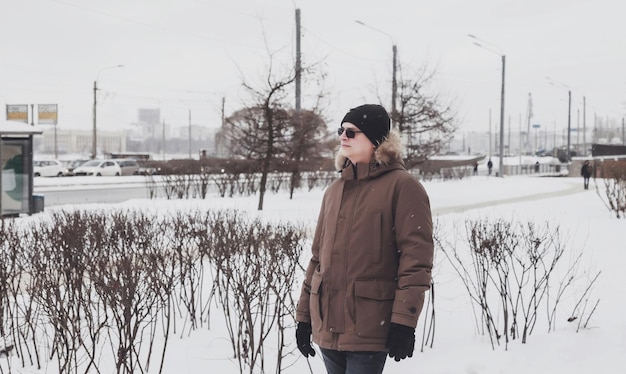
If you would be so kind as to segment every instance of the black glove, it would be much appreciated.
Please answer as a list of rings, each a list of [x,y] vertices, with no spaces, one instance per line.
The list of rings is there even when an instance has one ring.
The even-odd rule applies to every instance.
[[[401,324],[391,323],[386,343],[386,347],[389,348],[389,357],[394,358],[396,362],[407,357],[412,357],[415,343],[415,329]]]
[[[297,347],[304,357],[314,357],[316,353],[311,344],[311,340],[312,328],[310,323],[298,322],[296,332]]]

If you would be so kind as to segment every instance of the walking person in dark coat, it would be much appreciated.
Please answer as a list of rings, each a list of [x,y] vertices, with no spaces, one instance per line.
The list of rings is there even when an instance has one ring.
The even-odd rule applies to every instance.
[[[588,160],[586,160],[583,164],[581,168],[581,176],[583,177],[584,183],[584,189],[588,189],[590,177],[592,176],[593,172],[593,168],[590,164]]]
[[[349,111],[344,117],[338,130],[341,145],[334,164],[341,175],[325,192],[312,245],[312,257],[308,265],[296,313],[297,326],[296,333],[298,350],[306,357],[316,355],[310,339],[319,346],[328,374],[381,374],[388,354],[397,361],[413,355],[415,340],[415,328],[424,303],[425,293],[430,287],[434,247],[432,233],[433,229],[429,199],[423,185],[405,169],[401,156],[401,137],[396,131],[390,131],[390,117],[381,105],[362,105]]]

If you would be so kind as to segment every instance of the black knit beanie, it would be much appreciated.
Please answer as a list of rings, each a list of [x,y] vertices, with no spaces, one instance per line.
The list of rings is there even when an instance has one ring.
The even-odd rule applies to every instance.
[[[368,138],[377,148],[388,136],[390,131],[390,118],[386,110],[381,105],[373,104],[365,104],[351,109],[343,118],[341,123],[350,122],[359,128]]]

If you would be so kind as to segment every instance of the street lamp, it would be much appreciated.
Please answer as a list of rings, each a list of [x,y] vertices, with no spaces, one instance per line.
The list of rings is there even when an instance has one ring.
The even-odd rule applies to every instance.
[[[97,83],[101,72],[108,69],[120,68],[125,65],[117,65],[105,67],[99,70],[96,77],[96,80],[94,80],[93,91],[93,123],[92,146],[92,153],[91,158],[94,159],[97,157],[97,89],[98,91]]]
[[[383,34],[390,38],[392,45],[392,59],[393,63],[392,74],[392,110],[391,108],[392,113],[391,117],[392,121],[392,127],[395,123],[396,117],[397,117],[396,113],[397,111],[396,107],[397,89],[397,82],[396,78],[397,72],[397,47],[391,35],[381,30],[371,26],[359,20],[355,20],[355,22],[363,26]]]
[[[570,156],[571,132],[571,88],[568,86],[560,82],[554,80],[549,77],[546,77],[549,83],[554,86],[564,88],[568,90],[568,111],[567,134],[567,138],[566,159],[567,164],[571,161]]]
[[[495,54],[501,55],[502,72],[501,77],[501,96],[500,119],[500,129],[499,162],[499,172],[500,176],[503,176],[503,163],[504,145],[503,147],[504,139],[504,118],[505,90],[505,74],[506,58],[505,54],[501,52],[499,48],[493,44],[480,39],[475,36],[471,34],[468,34],[469,37],[476,40],[473,44]],[[485,43],[490,44],[496,51],[484,45]]]

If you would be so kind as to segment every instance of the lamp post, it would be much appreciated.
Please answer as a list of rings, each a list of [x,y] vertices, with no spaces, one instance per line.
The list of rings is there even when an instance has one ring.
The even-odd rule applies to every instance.
[[[392,70],[392,90],[391,109],[392,113],[391,117],[392,123],[392,128],[395,124],[396,120],[397,109],[396,105],[397,93],[397,82],[396,78],[397,72],[397,47],[391,35],[381,30],[371,26],[359,20],[355,20],[355,22],[363,26],[388,36],[392,43],[392,61],[393,65]]]
[[[117,65],[105,67],[99,70],[96,76],[96,80],[94,80],[93,91],[93,122],[92,145],[92,153],[91,158],[94,159],[97,157],[97,92],[98,88],[97,83],[101,72],[108,69],[120,68],[125,65]]]
[[[503,147],[504,139],[504,116],[505,108],[504,110],[505,100],[505,74],[506,58],[505,54],[501,52],[499,48],[492,44],[482,40],[473,35],[469,34],[469,37],[475,40],[474,44],[490,52],[495,53],[501,56],[501,66],[502,64],[501,73],[501,93],[500,114],[499,155],[499,174],[502,178],[503,174],[503,163],[504,145]],[[484,43],[491,44],[497,51],[485,46]],[[478,42],[482,42],[482,44]]]
[[[571,88],[568,86],[560,82],[554,80],[549,77],[545,77],[551,85],[567,89],[568,91],[568,109],[567,132],[567,140],[566,157],[566,161],[568,164],[571,160],[570,156],[571,134]]]

